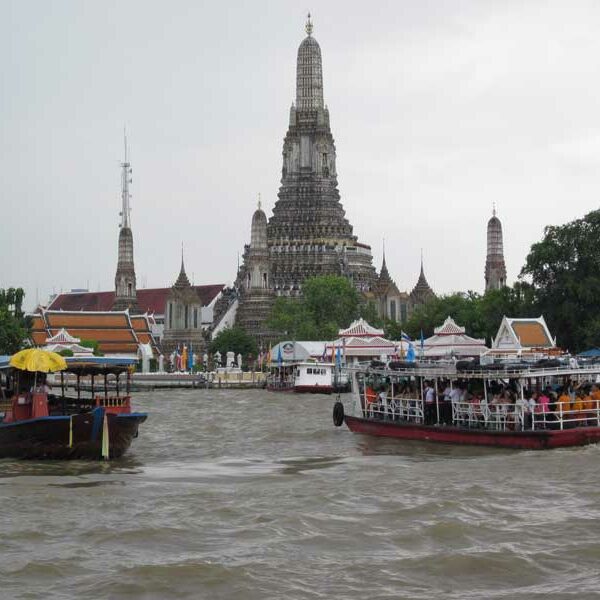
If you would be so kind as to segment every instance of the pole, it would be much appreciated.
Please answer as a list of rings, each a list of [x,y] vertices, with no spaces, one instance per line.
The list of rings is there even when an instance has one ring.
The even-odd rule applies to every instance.
[[[436,401],[436,410],[437,424],[439,425],[440,420],[439,407],[439,401],[438,384],[438,380],[437,376],[434,380],[434,385]]]

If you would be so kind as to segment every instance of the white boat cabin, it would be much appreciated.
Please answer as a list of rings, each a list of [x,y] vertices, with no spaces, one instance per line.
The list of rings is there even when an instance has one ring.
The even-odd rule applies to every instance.
[[[331,393],[333,390],[333,365],[329,363],[305,362],[301,362],[295,364],[294,390],[298,392],[312,392]]]

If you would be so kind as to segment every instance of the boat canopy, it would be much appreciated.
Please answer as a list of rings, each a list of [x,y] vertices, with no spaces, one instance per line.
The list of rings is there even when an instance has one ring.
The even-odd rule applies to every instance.
[[[111,373],[115,374],[124,372],[131,366],[137,363],[137,359],[128,357],[104,356],[88,356],[84,357],[64,357],[67,364],[66,372],[70,372],[81,375]],[[10,368],[11,355],[4,355],[0,357],[0,370],[6,370]]]

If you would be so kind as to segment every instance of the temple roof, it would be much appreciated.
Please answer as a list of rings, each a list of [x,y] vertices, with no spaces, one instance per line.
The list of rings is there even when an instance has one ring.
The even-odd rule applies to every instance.
[[[473,338],[465,334],[465,328],[460,326],[449,316],[445,321],[443,325],[434,329],[434,335],[424,341],[424,351],[425,357],[466,356],[479,356],[488,350],[484,339]]]
[[[510,318],[504,317],[497,334],[493,342],[493,349],[513,349],[536,348],[551,348],[556,347],[556,341],[551,335],[543,315],[538,318]]]
[[[56,335],[50,337],[46,339],[46,344],[78,344],[81,340],[72,336],[68,333],[66,329],[61,328]]]
[[[435,295],[428,283],[424,273],[423,260],[421,260],[421,265],[420,274],[417,282],[411,293],[411,296],[415,296],[420,298],[424,298]]]
[[[441,336],[445,335],[464,334],[465,332],[465,328],[457,325],[455,321],[449,316],[448,316],[443,325],[435,328],[434,331],[435,334]]]
[[[384,334],[384,330],[373,327],[366,322],[362,317],[361,319],[355,320],[347,329],[340,329],[338,333],[341,337],[360,336],[367,336],[371,337],[376,336],[381,336]]]
[[[43,346],[48,338],[54,340],[61,335],[66,334],[69,338],[74,339],[74,334],[80,339],[94,340],[98,342],[100,351],[105,354],[137,354],[139,343],[151,344],[153,350],[157,351],[157,347],[150,330],[150,324],[151,318],[146,315],[129,316],[128,311],[97,311],[93,312],[50,310],[44,310],[32,317],[31,337],[35,345]]]
[[[114,291],[108,292],[73,292],[63,293],[56,296],[48,306],[48,310],[81,311],[109,311],[113,306],[115,295]],[[171,287],[161,288],[137,289],[137,300],[140,310],[152,314],[161,315],[165,314],[165,307]],[[192,286],[200,298],[203,306],[208,306],[213,302],[225,286],[224,283],[200,286]]]

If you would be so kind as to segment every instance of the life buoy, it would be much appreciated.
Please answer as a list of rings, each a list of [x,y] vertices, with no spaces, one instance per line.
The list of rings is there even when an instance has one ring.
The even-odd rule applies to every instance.
[[[338,401],[334,404],[333,411],[333,422],[336,427],[338,427],[342,425],[344,421],[344,408],[342,402]]]

